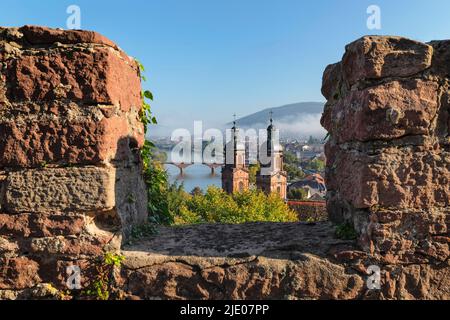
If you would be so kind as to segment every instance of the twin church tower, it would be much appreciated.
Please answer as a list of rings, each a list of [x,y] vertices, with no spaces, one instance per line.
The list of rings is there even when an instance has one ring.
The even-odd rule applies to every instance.
[[[278,139],[275,139],[275,128],[273,125],[272,115],[270,119],[270,124],[267,129],[267,137],[266,150],[261,150],[267,155],[267,161],[261,161],[261,154],[258,154],[258,159],[260,164],[260,168],[256,175],[256,187],[264,192],[268,194],[273,193],[277,193],[281,198],[285,199],[287,190],[287,174],[283,169],[283,151]],[[245,142],[240,139],[240,133],[235,120],[231,129],[231,138],[225,147],[225,165],[222,170],[222,187],[224,191],[231,194],[237,192],[242,192],[249,189],[250,185],[249,180],[249,172],[246,160],[246,147]]]

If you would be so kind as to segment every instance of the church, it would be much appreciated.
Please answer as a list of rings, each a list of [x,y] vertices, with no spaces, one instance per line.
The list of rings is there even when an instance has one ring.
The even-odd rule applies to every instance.
[[[222,170],[222,187],[224,191],[231,194],[237,192],[242,192],[249,189],[249,171],[246,162],[246,152],[245,143],[243,143],[239,137],[240,132],[236,125],[236,121],[234,121],[231,130],[231,140],[226,144],[224,152],[225,154],[225,164]]]
[[[273,123],[272,115],[270,119],[270,124],[267,129],[267,141],[262,151],[266,154],[265,161],[263,161],[260,153],[258,157],[260,164],[260,168],[256,175],[256,187],[267,194],[273,193],[277,193],[281,198],[286,199],[287,193],[287,174],[283,167],[283,149],[279,141],[275,136],[275,128]],[[249,177],[249,172],[246,160],[246,147],[244,142],[239,138],[240,130],[234,121],[231,130],[231,138],[225,147],[225,164],[222,170],[222,189],[228,193],[242,192],[250,188]]]

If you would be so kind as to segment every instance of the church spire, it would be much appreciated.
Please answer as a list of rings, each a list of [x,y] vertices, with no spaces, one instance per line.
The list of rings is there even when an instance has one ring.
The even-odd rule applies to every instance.
[[[274,147],[273,142],[273,133],[274,129],[273,122],[273,112],[272,109],[269,113],[270,117],[270,123],[268,127],[267,128],[267,152],[269,156],[271,156],[273,151],[272,148]]]
[[[242,192],[248,189],[249,185],[249,175],[245,159],[245,142],[241,141],[242,137],[239,128],[237,128],[236,114],[233,114],[233,126],[231,129],[231,140],[226,142],[225,149],[225,164],[222,170],[222,189],[229,193]]]
[[[273,111],[272,110],[269,112],[270,116],[270,123],[272,126],[273,122]]]
[[[286,198],[287,186],[287,174],[283,168],[283,152],[279,140],[279,131],[275,129],[273,122],[273,112],[271,109],[269,113],[270,117],[269,120],[270,124],[267,128],[267,156],[271,159],[266,163],[261,163],[261,168],[258,172],[256,178],[256,184],[258,189],[262,190],[266,193],[277,193],[284,199]]]

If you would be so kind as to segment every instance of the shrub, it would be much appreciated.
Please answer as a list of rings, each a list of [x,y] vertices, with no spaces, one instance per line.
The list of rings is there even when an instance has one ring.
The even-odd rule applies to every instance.
[[[228,223],[235,224],[240,223],[261,221],[270,222],[290,222],[297,221],[297,216],[295,212],[289,208],[285,202],[276,194],[267,195],[260,191],[256,190],[250,190],[240,193],[236,193],[232,195],[228,194],[219,188],[212,186],[207,189],[206,194],[187,195],[183,204],[178,207],[178,211],[174,213],[173,219],[176,225],[185,224],[214,223]]]

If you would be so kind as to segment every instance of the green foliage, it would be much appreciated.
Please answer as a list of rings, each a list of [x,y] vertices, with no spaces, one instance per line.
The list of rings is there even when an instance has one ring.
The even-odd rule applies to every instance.
[[[294,153],[287,151],[284,154],[284,161],[286,164],[299,165],[300,163],[299,159],[297,157]]]
[[[97,300],[108,300],[115,291],[114,274],[114,268],[120,268],[125,258],[125,257],[119,254],[110,252],[106,252],[102,258],[101,262],[96,264],[96,277],[91,283],[87,290],[83,291],[81,295],[86,295],[93,298]]]
[[[147,193],[149,201],[148,204],[148,211],[150,215],[150,222],[158,224],[168,224],[172,223],[170,212],[171,199],[170,198],[170,192],[173,187],[168,184],[168,175],[162,163],[153,159],[151,154],[149,154],[144,162],[144,177],[147,187]]]
[[[139,116],[140,116],[140,119],[144,126],[144,130],[145,134],[147,132],[147,128],[149,124],[156,124],[157,122],[156,118],[152,115],[150,103],[150,101],[153,101],[153,94],[148,90],[146,90],[141,92],[142,101],[142,105]],[[142,74],[145,72],[145,68],[137,59],[136,61],[139,67],[141,80],[145,82],[147,78]]]
[[[256,190],[251,190],[230,195],[219,188],[212,186],[207,189],[206,194],[200,194],[190,195],[186,193],[182,197],[183,201],[179,202],[178,206],[172,212],[174,223],[178,225],[187,224],[214,223],[230,223],[232,224],[259,221],[276,222],[282,222],[297,221],[297,216],[277,194],[267,195],[260,191]]]
[[[153,142],[146,140],[141,150],[141,154],[143,161],[143,165],[144,179],[147,186],[148,202],[149,224],[170,224],[168,191],[169,187],[167,173],[164,168],[163,162],[165,161],[164,157],[159,153],[155,152],[155,146]],[[153,101],[153,94],[147,90],[142,92],[142,108],[140,114],[140,119],[144,126],[146,133],[148,124],[157,124],[156,118],[152,115],[149,101]],[[134,230],[135,237],[152,232],[154,228],[148,225]],[[140,69],[142,81],[146,81],[146,79],[142,74],[145,70],[144,66],[137,60]]]
[[[306,190],[302,188],[295,188],[297,189],[292,189],[288,192],[287,197],[290,200],[307,200],[307,198],[308,194]]]
[[[299,169],[300,162],[296,155],[291,152],[285,152],[284,157],[284,163],[285,161],[284,169],[287,173],[289,182],[290,181],[292,181],[301,179],[305,177],[305,172],[304,174],[303,170]]]
[[[108,252],[104,254],[104,263],[109,266],[113,266],[120,267],[125,258],[124,256],[119,254]]]
[[[318,159],[314,159],[308,163],[305,167],[306,167],[306,169],[317,171],[324,171],[325,167],[325,162],[322,160]]]
[[[248,170],[249,168],[249,183],[253,185],[257,184],[256,183],[256,177],[257,173],[260,169],[260,165],[259,162],[256,164],[250,164]]]
[[[289,164],[285,164],[284,169],[287,173],[289,182],[290,181],[293,181],[302,179],[305,177],[305,173],[295,165]]]
[[[355,240],[357,237],[358,236],[353,226],[349,223],[341,223],[343,224],[339,224],[336,228],[336,235],[339,239],[350,240]]]

